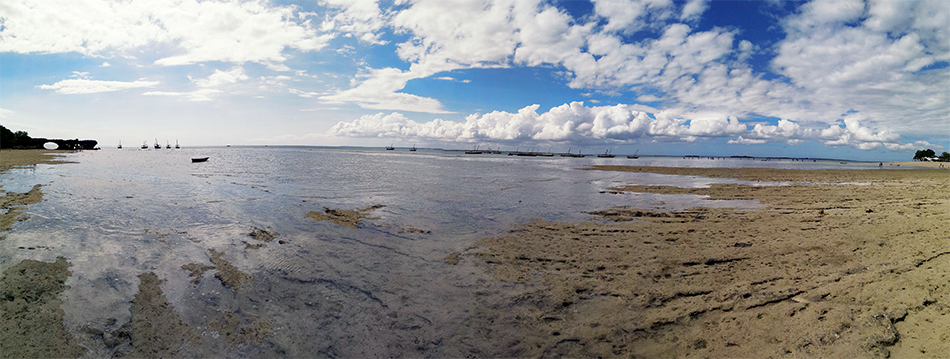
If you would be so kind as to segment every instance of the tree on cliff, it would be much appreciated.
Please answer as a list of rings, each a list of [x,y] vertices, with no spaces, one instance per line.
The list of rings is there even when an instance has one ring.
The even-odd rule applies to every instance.
[[[913,159],[915,161],[919,161],[924,159],[925,158],[934,157],[936,156],[935,152],[931,149],[926,149],[928,150],[920,150],[916,151],[916,153]]]
[[[31,138],[29,137],[27,132],[23,131],[19,131],[13,132],[8,129],[4,126],[0,125],[0,148],[13,148],[22,145],[28,144]]]

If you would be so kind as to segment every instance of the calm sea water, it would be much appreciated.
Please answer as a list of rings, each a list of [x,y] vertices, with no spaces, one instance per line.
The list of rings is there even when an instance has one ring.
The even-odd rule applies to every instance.
[[[63,295],[66,327],[90,350],[90,356],[110,356],[113,351],[81,332],[86,325],[103,328],[107,318],[119,319],[112,329],[129,320],[130,301],[137,292],[139,273],[154,272],[164,281],[161,289],[185,321],[207,340],[187,350],[196,355],[264,356],[269,355],[348,357],[449,356],[500,354],[472,322],[484,304],[504,298],[514,286],[492,282],[483,270],[467,260],[456,266],[444,264],[450,252],[463,251],[479,239],[504,233],[513,226],[533,219],[579,221],[589,218],[585,211],[621,206],[674,211],[699,205],[754,209],[760,205],[754,201],[710,201],[691,195],[601,194],[606,187],[624,184],[661,184],[689,187],[736,181],[696,177],[576,170],[592,164],[634,164],[652,166],[819,168],[876,168],[876,164],[857,163],[687,159],[660,157],[622,158],[530,158],[499,155],[464,155],[459,152],[297,147],[234,147],[169,150],[108,149],[68,155],[76,163],[12,170],[0,176],[5,191],[25,192],[35,184],[43,184],[44,202],[29,206],[30,220],[16,224],[0,244],[0,272],[26,258],[53,262],[60,255],[72,262],[69,288]],[[208,323],[235,312],[245,324],[261,318],[271,324],[272,335],[262,343],[225,348]],[[182,265],[192,263],[210,264],[209,248],[224,253],[224,258],[255,279],[239,293],[221,285],[210,270],[199,284],[192,284]],[[305,217],[311,210],[361,208],[384,204],[362,228],[353,229]],[[246,249],[253,227],[279,232],[278,240],[256,249]],[[208,163],[192,163],[189,158],[210,156]]]

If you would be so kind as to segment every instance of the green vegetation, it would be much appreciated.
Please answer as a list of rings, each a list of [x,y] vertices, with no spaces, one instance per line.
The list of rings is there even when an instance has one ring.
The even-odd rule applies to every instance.
[[[8,129],[4,126],[0,125],[0,148],[14,148],[24,146],[29,146],[31,139],[26,131],[18,131],[14,132]]]
[[[924,150],[917,150],[913,159],[915,161],[928,161],[933,158],[937,158],[936,161],[950,162],[950,153],[944,152],[938,157],[933,149],[928,149]]]

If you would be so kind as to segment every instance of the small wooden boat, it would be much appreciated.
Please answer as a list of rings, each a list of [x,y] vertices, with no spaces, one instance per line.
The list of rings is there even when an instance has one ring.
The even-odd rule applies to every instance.
[[[610,150],[609,149],[603,154],[598,154],[597,157],[600,158],[613,158],[616,156],[614,155],[609,153]]]
[[[637,150],[634,155],[628,155],[627,158],[630,159],[637,159],[640,157],[637,155],[639,150]]]
[[[122,149],[122,145],[120,140],[119,143],[117,147],[118,149]]]
[[[386,150],[394,150],[395,148],[392,144],[391,145],[386,147]]]
[[[409,150],[410,151],[416,152],[415,151],[417,150],[414,144],[413,145]]]
[[[157,140],[156,138],[154,145],[154,148],[157,149],[161,149],[161,147],[159,143],[158,144]]]
[[[180,149],[178,142],[178,140],[176,140],[175,150],[176,149]]]
[[[147,141],[143,141],[143,146],[142,144],[141,149],[148,149]]]
[[[205,162],[210,158],[208,157],[201,157],[197,158],[193,158],[191,159],[193,163],[200,162]]]

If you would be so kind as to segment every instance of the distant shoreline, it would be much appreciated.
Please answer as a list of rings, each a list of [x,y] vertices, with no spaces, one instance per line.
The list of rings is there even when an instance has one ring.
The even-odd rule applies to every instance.
[[[910,166],[914,167],[937,168],[941,168],[941,164],[945,168],[950,168],[950,162],[936,162],[914,161],[901,161],[899,162],[884,162],[883,164],[886,166]]]

